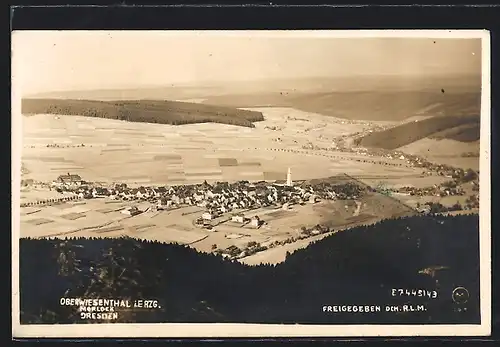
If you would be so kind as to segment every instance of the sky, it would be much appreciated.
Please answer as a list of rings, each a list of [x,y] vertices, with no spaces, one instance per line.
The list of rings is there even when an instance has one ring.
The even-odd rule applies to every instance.
[[[201,85],[212,82],[318,77],[344,77],[352,75],[383,75],[424,76],[466,74],[481,75],[481,39],[433,38],[345,38],[322,36],[295,35],[291,32],[271,35],[227,32],[212,33],[194,32],[174,33],[170,32],[95,32],[75,31],[29,32],[13,32],[12,43],[13,81],[25,95],[44,92],[95,89],[129,88],[178,84],[190,84]]]

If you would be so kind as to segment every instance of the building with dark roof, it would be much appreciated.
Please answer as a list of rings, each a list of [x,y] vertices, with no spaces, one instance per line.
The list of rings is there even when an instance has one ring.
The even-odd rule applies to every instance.
[[[57,178],[56,182],[62,184],[81,184],[84,182],[80,176],[76,174],[69,174],[69,173],[65,175],[61,175]]]

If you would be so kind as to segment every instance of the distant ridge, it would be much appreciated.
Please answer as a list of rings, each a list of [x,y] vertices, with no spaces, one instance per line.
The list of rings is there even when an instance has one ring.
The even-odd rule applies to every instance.
[[[411,122],[378,132],[371,133],[354,141],[357,145],[365,147],[374,147],[388,149],[395,149],[409,144],[427,137],[442,138],[448,138],[460,141],[462,135],[469,142],[477,141],[479,137],[480,115],[471,115],[469,116],[446,116],[429,118],[416,122]]]
[[[265,120],[261,112],[224,107],[205,105],[193,103],[159,100],[113,101],[79,100],[69,99],[22,99],[22,113],[26,115],[35,114],[51,114],[95,117],[128,121],[177,125],[209,122],[250,127],[254,127],[253,122]]]

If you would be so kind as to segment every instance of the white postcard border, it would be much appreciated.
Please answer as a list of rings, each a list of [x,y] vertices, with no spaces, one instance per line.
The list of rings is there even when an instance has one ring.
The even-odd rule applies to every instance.
[[[12,332],[14,338],[89,338],[110,337],[133,338],[159,337],[174,338],[213,338],[236,337],[258,338],[287,337],[344,337],[407,336],[488,336],[491,332],[491,211],[490,164],[490,111],[490,34],[485,30],[336,30],[292,30],[276,31],[153,31],[160,35],[241,35],[287,37],[340,37],[344,38],[393,37],[416,38],[480,38],[482,42],[482,87],[481,110],[480,153],[480,284],[481,325],[295,325],[251,324],[194,324],[190,323],[180,324],[161,323],[153,324],[118,324],[20,325],[19,281],[19,265],[20,183],[22,140],[22,117],[12,117],[12,160],[11,167],[12,177],[12,304]],[[19,31],[12,33],[12,98],[11,107],[13,116],[21,114],[21,103],[20,92],[22,88],[16,80],[16,73],[23,68],[16,63],[16,35],[59,35],[64,31]],[[112,35],[138,35],[151,34],[151,31],[113,31]],[[78,32],[94,35],[110,32],[97,31]]]

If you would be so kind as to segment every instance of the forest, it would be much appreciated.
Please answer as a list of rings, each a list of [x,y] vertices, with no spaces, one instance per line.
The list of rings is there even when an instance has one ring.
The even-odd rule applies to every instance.
[[[201,123],[217,123],[249,127],[255,127],[254,122],[265,120],[261,112],[252,111],[233,108],[174,101],[156,100],[111,101],[78,100],[56,99],[22,99],[22,113],[26,115],[39,114],[50,114],[95,117],[135,122],[155,123],[177,125]]]
[[[21,324],[48,324],[89,323],[81,319],[75,307],[60,305],[60,298],[157,299],[162,309],[150,310],[128,310],[120,314],[119,322],[245,323],[352,324],[446,324],[459,323],[478,324],[480,320],[479,299],[479,218],[477,214],[446,216],[432,214],[384,220],[374,225],[358,227],[336,233],[288,255],[285,261],[277,265],[250,266],[212,254],[199,253],[187,246],[124,238],[20,239],[20,294]],[[323,313],[323,305],[399,305],[403,304],[424,305],[426,312],[379,312],[375,314]],[[470,294],[465,311],[457,312],[457,304],[452,299],[453,289],[459,286],[466,287]],[[436,291],[438,297],[391,296],[394,288]]]
[[[387,149],[395,149],[416,141],[426,137],[441,139],[447,138],[467,142],[477,141],[479,137],[479,131],[480,115],[471,115],[469,116],[437,116],[414,122],[407,123],[378,132],[371,133],[361,138],[357,139],[357,145],[368,147],[375,147]]]

